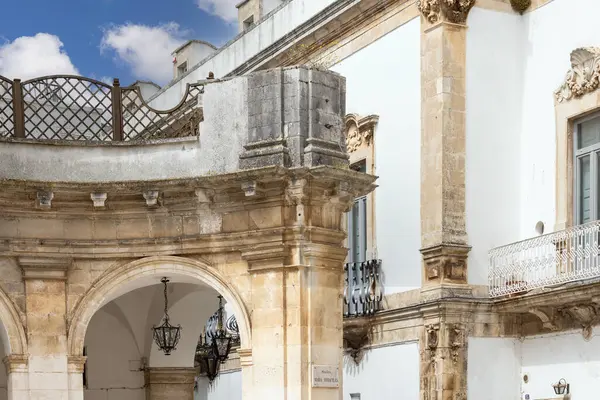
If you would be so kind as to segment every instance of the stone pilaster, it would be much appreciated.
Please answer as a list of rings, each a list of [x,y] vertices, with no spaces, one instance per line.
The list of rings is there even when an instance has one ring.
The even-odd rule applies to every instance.
[[[23,277],[25,284],[27,331],[29,358],[29,385],[31,398],[42,398],[50,400],[63,400],[69,398],[69,379],[67,355],[66,316],[66,272],[71,260],[37,258],[35,257],[20,257],[19,262],[23,272]],[[75,397],[75,400],[83,399]]]
[[[146,387],[148,400],[193,400],[194,396],[194,383],[197,372],[195,368],[166,368],[148,368],[145,372]]]
[[[84,368],[86,362],[87,356],[68,356],[68,380],[69,400],[84,400],[83,374]]]
[[[466,18],[475,0],[457,1],[420,0],[417,5],[422,13],[421,74],[422,108],[421,167],[421,221],[423,264],[423,286],[467,283],[467,255],[470,249],[467,239],[465,216],[465,111]]]
[[[467,400],[467,336],[465,325],[458,323],[451,323],[440,320],[425,321],[420,340],[420,400]]]
[[[13,400],[29,400],[29,386],[28,355],[18,354],[13,354],[4,358],[3,361],[5,365],[7,376],[7,387],[8,399]]]

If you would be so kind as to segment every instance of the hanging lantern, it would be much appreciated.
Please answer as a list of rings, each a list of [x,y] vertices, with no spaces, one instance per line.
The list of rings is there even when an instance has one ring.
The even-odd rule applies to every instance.
[[[219,367],[220,363],[215,355],[213,350],[213,346],[209,342],[208,335],[205,330],[200,337],[196,350],[195,361],[199,364],[201,373],[206,373],[210,383],[215,379],[219,372]],[[204,344],[203,341],[203,336],[204,338]]]
[[[212,338],[213,342],[213,348],[214,354],[219,361],[223,363],[228,359],[229,353],[231,349],[232,341],[233,337],[227,333],[223,327],[223,313],[222,296],[219,295],[219,308],[217,312],[218,314],[218,323],[217,330]]]
[[[164,319],[163,324],[157,327],[155,326],[152,327],[154,340],[158,344],[159,349],[163,351],[165,355],[169,355],[174,350],[175,350],[180,338],[181,330],[182,329],[180,325],[174,326],[169,323],[168,307],[167,288],[168,279],[165,277],[160,280],[164,285],[164,297],[165,301],[164,312]]]
[[[569,385],[563,377],[562,379],[560,379],[558,383],[552,385],[555,393],[556,394],[558,395],[569,394]]]

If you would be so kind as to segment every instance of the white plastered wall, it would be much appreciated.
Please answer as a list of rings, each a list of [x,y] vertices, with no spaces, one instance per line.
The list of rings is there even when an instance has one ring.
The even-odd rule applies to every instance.
[[[346,77],[347,106],[345,111],[363,116],[374,114],[379,116],[375,137],[376,175],[380,177],[377,182],[379,186],[376,190],[376,249],[368,249],[368,253],[381,260],[384,273],[384,288],[386,294],[405,291],[421,287],[420,226],[420,23],[418,17],[400,27],[331,68]]]
[[[386,399],[395,398],[405,400],[419,400],[419,372],[419,352],[417,343],[407,343],[367,350],[358,366],[350,357],[344,356],[343,387],[343,393],[344,399],[350,399],[351,394],[360,394],[360,398],[364,400],[375,399]]]

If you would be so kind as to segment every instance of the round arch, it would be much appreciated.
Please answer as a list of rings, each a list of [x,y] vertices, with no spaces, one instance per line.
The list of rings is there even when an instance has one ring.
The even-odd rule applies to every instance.
[[[0,289],[0,324],[4,329],[0,328],[0,337],[2,341],[6,355],[17,354],[27,354],[27,341],[25,332],[20,315],[14,304],[2,289]]]
[[[140,280],[156,279],[156,283],[163,276],[181,276],[197,282],[202,282],[219,292],[232,307],[238,321],[241,345],[245,349],[250,348],[251,340],[251,332],[249,316],[241,298],[237,292],[221,275],[216,269],[203,262],[183,257],[171,256],[154,256],[141,259],[110,269],[97,280],[78,303],[73,313],[68,332],[68,345],[69,355],[78,356],[82,355],[87,328],[92,317],[102,306],[129,291],[124,289],[133,282]]]

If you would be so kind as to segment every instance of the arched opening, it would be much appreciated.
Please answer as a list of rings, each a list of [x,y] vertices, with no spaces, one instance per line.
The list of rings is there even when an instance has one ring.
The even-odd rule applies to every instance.
[[[14,367],[18,365],[22,367],[25,362],[26,364],[27,345],[25,333],[20,317],[15,306],[5,293],[0,288],[0,360],[7,360],[0,365],[0,400],[14,398],[19,395],[14,392],[17,390],[26,390],[27,388],[21,385],[17,388],[12,384],[11,379],[21,371]]]
[[[150,399],[159,398],[158,391],[169,390],[169,398],[206,400],[220,398],[213,395],[217,380],[208,386],[195,361],[196,346],[206,323],[218,308],[220,294],[224,298],[226,316],[235,316],[239,334],[239,347],[248,348],[250,343],[248,317],[240,298],[217,272],[204,263],[180,257],[150,257],[110,270],[97,281],[76,307],[69,331],[68,345],[72,356],[87,355],[87,361],[82,373],[84,400],[107,399]],[[152,336],[152,326],[161,324],[164,313],[164,288],[160,281],[163,276],[170,279],[167,287],[168,309],[171,324],[182,326],[180,339],[176,349],[169,356],[159,349]],[[236,359],[237,355],[235,350],[230,353],[230,359]],[[241,386],[234,391],[241,394]]]

